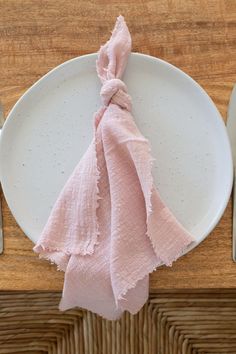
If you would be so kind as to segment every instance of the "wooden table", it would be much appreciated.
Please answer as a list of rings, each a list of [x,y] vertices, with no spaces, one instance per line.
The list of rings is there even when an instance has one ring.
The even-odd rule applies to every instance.
[[[91,1],[61,0],[0,0],[0,70],[1,74],[0,87],[0,97],[4,105],[6,115],[25,90],[44,74],[57,65],[73,57],[97,51],[100,44],[105,42],[114,24],[116,16],[122,13],[125,17],[133,37],[133,50],[159,57],[179,67],[200,83],[212,98],[225,120],[227,106],[232,87],[236,80],[236,0],[160,0],[156,1],[128,0]],[[231,202],[229,204],[224,215],[212,234],[198,247],[186,256],[176,262],[172,268],[161,268],[151,275],[151,291],[187,289],[236,289],[236,266],[231,259]],[[63,283],[63,273],[57,271],[53,265],[39,259],[32,251],[33,244],[21,231],[2,197],[5,243],[5,252],[0,257],[0,290],[61,290]]]

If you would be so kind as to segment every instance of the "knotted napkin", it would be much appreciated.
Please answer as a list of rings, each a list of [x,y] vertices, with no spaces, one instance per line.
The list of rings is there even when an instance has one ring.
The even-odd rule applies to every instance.
[[[124,310],[135,314],[147,300],[149,273],[162,264],[169,265],[180,256],[186,247],[193,241],[192,237],[177,220],[161,199],[154,185],[151,171],[152,161],[149,144],[139,131],[131,114],[132,103],[125,84],[121,79],[131,50],[131,37],[123,17],[119,16],[109,41],[100,48],[96,64],[97,72],[102,84],[101,93],[102,106],[94,118],[94,137],[86,152],[67,181],[56,202],[38,242],[34,249],[40,256],[57,264],[59,269],[65,271],[64,289],[60,305],[61,311],[77,306],[88,309],[108,319],[118,319]]]

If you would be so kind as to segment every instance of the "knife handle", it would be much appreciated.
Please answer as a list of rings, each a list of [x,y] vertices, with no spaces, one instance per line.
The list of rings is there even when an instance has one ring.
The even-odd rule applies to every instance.
[[[233,224],[232,241],[232,257],[234,262],[236,262],[236,166],[234,169],[234,174],[233,191]]]

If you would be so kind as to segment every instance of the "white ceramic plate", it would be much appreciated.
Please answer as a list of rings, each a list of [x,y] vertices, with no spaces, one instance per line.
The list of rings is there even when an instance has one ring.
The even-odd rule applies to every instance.
[[[140,129],[145,136],[150,139],[153,155],[156,159],[153,170],[155,182],[164,200],[179,220],[194,236],[197,244],[205,238],[218,222],[228,202],[232,185],[232,161],[230,147],[225,127],[221,117],[214,104],[204,90],[192,79],[180,70],[164,61],[149,56],[138,54],[131,54],[124,78],[133,100],[133,114]],[[100,105],[99,91],[100,85],[95,69],[96,53],[70,60],[51,71],[36,83],[24,94],[11,111],[3,129],[0,144],[0,159],[2,187],[9,206],[21,228],[32,241],[36,242],[49,215],[51,208],[64,184],[88,146],[92,138],[93,114]]]

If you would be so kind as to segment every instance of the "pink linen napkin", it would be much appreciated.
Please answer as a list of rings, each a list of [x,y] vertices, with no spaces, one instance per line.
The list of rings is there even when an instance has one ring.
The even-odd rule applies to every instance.
[[[61,192],[55,204],[34,251],[57,265],[59,269],[65,271],[65,280],[60,309],[64,310],[77,306],[88,309],[108,319],[118,319],[125,309],[135,314],[141,308],[148,298],[148,287],[149,273],[162,264],[169,265],[181,255],[184,250],[193,240],[192,236],[184,229],[164,203],[154,185],[151,172],[152,160],[149,144],[139,131],[131,114],[131,98],[128,94],[126,85],[121,80],[131,49],[131,37],[123,17],[119,15],[110,40],[100,48],[96,64],[97,72],[102,84],[101,93],[102,107],[94,116],[94,137],[90,145]]]

